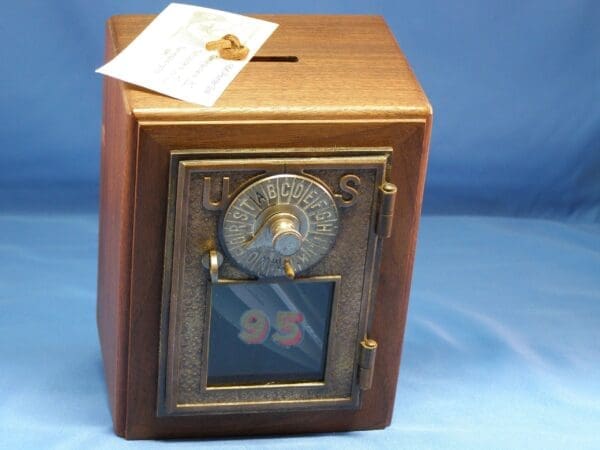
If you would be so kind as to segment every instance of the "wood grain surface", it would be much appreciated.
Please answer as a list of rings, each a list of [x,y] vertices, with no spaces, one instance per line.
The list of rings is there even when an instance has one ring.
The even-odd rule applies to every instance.
[[[131,111],[141,120],[262,120],[296,119],[300,120],[333,119],[360,119],[396,118],[401,115],[423,117],[430,114],[431,108],[421,88],[383,19],[378,16],[315,16],[293,15],[278,16],[262,15],[256,17],[278,23],[279,27],[256,55],[291,55],[299,57],[298,63],[251,62],[245,67],[212,108],[206,108],[172,99],[131,85],[126,86],[125,93]],[[113,39],[113,49],[118,52],[131,42],[154,16],[117,16],[108,23]]]
[[[301,60],[297,63],[249,63],[213,108],[198,107],[110,79],[105,82],[104,126],[107,132],[102,154],[98,319],[115,432],[128,438],[189,437],[320,432],[381,428],[390,423],[394,401],[424,183],[431,124],[431,107],[382,18],[367,16],[258,16],[281,25],[259,54],[264,55],[296,54]],[[398,186],[393,235],[383,243],[382,264],[370,336],[379,342],[373,389],[364,392],[360,410],[279,413],[228,414],[215,416],[156,417],[159,329],[170,151],[207,148],[226,158],[230,148],[298,148],[298,155],[307,153],[310,147],[339,147],[392,146],[392,181]],[[120,50],[148,24],[152,16],[118,16],[108,22],[107,57]]]

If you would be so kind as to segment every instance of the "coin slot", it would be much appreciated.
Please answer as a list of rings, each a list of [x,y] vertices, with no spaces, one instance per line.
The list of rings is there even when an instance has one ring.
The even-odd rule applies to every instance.
[[[276,56],[255,56],[251,58],[250,62],[279,62],[294,63],[299,62],[299,58],[296,56],[288,55]]]

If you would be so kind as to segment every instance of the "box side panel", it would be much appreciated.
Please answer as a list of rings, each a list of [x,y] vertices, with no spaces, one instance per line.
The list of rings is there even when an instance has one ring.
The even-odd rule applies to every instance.
[[[135,120],[129,112],[123,97],[123,84],[117,80],[104,78],[104,101],[100,171],[100,199],[97,320],[110,404],[115,430],[121,436],[124,432],[125,419],[126,365],[130,275],[134,161],[137,135]],[[107,27],[106,59],[111,58],[115,54],[110,22]]]
[[[371,411],[371,427],[378,428],[388,426],[391,422],[399,377],[400,363],[405,330],[419,224],[421,213],[428,158],[432,118],[430,115],[424,124],[407,140],[395,149],[392,161],[392,174],[391,181],[399,187],[395,205],[393,231],[383,247],[381,267],[371,335],[377,341],[386,345],[379,345],[375,369],[375,383],[380,384],[372,390],[374,395],[368,396],[364,406]],[[389,333],[390,329],[395,329],[396,333]]]

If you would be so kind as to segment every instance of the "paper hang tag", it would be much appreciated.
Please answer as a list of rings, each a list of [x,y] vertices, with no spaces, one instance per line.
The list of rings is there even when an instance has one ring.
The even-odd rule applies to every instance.
[[[270,22],[212,9],[182,4],[172,3],[155,18],[130,45],[109,62],[95,71],[181,100],[206,106],[212,106],[228,86],[279,25]],[[228,34],[234,34],[249,51],[246,57],[239,61],[222,59],[217,52],[206,50],[206,43],[219,39]]]

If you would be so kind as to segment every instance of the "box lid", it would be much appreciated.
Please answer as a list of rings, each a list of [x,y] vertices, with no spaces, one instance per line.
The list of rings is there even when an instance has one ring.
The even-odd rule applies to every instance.
[[[425,117],[431,115],[431,108],[425,95],[383,19],[379,16],[299,15],[257,15],[253,17],[278,23],[279,27],[258,52],[260,56],[286,55],[298,56],[299,62],[250,62],[229,86],[213,107],[209,108],[184,102],[122,82],[128,107],[139,120],[158,121],[271,120],[354,120],[393,119],[411,117]],[[129,44],[153,19],[153,15],[123,15],[112,17],[108,23],[109,55],[115,55]]]

